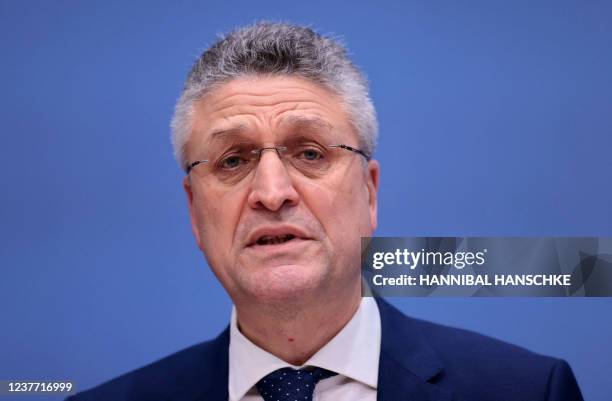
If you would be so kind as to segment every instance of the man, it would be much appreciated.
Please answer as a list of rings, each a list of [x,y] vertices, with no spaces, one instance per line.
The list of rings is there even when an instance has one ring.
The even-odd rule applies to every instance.
[[[581,400],[580,391],[566,362],[543,356],[472,333],[407,318],[384,301],[363,296],[360,269],[360,237],[371,236],[376,227],[379,166],[371,157],[376,142],[377,122],[364,77],[349,60],[342,45],[307,28],[285,24],[261,23],[235,31],[217,42],[200,57],[189,74],[173,120],[173,141],[177,158],[187,174],[184,181],[195,240],[235,305],[229,327],[216,339],[195,346],[75,396],[73,400],[318,400],[322,401],[363,400]]]

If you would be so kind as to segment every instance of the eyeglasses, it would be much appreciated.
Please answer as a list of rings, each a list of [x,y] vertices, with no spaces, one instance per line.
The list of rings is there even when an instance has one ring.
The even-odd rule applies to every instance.
[[[275,150],[281,160],[289,167],[310,178],[320,178],[335,166],[341,163],[343,156],[350,154],[338,150],[343,150],[360,155],[369,161],[372,157],[364,151],[345,144],[336,144],[324,146],[311,142],[298,142],[284,146],[271,146],[260,148],[250,144],[236,144],[226,151],[222,152],[219,157],[194,161],[187,164],[185,168],[186,174],[190,174],[195,169],[198,175],[212,176],[220,182],[229,184],[238,182],[255,169],[264,151],[269,150]]]

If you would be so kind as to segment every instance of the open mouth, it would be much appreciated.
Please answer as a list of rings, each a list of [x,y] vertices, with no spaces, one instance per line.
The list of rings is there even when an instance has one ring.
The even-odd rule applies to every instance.
[[[257,245],[274,245],[284,243],[290,241],[295,238],[297,237],[291,234],[287,234],[285,235],[273,236],[267,235],[260,237],[256,242]]]

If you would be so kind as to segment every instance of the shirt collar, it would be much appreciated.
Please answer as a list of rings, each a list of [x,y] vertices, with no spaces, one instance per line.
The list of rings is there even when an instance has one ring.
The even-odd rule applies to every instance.
[[[381,326],[379,310],[374,299],[370,297],[363,297],[359,307],[351,319],[334,338],[326,344],[306,362],[303,366],[315,366],[327,369],[377,389],[378,373],[378,367],[381,339]],[[293,366],[255,345],[240,332],[237,326],[236,307],[232,307],[230,330],[229,361],[229,399],[233,401],[242,399],[247,392],[262,378],[275,370],[285,367],[300,368]]]

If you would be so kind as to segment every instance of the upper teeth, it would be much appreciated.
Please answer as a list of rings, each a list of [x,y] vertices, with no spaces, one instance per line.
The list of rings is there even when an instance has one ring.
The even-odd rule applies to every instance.
[[[266,244],[272,244],[281,243],[289,240],[295,237],[291,234],[285,234],[287,235],[275,236],[263,236],[256,242],[259,244],[265,245]]]

